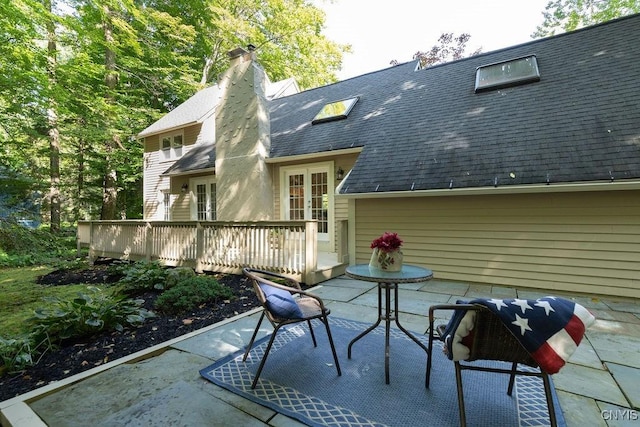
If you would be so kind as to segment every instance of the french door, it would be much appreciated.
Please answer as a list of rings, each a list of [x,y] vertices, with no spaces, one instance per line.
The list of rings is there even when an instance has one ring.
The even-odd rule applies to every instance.
[[[191,202],[191,219],[200,221],[217,219],[216,210],[216,184],[214,180],[205,178],[191,180],[192,193]]]
[[[284,218],[288,220],[308,220],[313,219],[318,221],[318,241],[326,242],[330,241],[330,231],[332,227],[332,208],[333,198],[330,192],[332,186],[329,180],[330,165],[320,165],[296,168],[288,168],[284,170],[283,196]]]

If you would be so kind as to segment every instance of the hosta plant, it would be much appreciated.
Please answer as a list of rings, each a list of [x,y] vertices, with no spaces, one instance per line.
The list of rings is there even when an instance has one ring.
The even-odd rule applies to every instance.
[[[96,287],[88,287],[88,293],[79,293],[76,298],[66,300],[54,297],[47,300],[49,304],[45,307],[37,309],[33,318],[34,330],[40,337],[47,337],[54,342],[72,338],[79,338],[93,335],[103,331],[109,331],[114,330],[121,331],[128,326],[135,326],[141,324],[148,318],[155,315],[141,306],[144,300],[136,300],[127,298],[121,295],[113,295],[104,293]]]

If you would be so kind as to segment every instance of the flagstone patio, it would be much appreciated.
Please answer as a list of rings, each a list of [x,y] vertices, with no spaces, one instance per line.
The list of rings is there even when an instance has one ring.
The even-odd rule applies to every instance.
[[[297,426],[298,422],[213,385],[200,377],[198,371],[215,360],[241,348],[248,342],[257,321],[258,310],[245,314],[116,361],[15,398],[0,403],[2,426],[30,427],[43,426],[142,426],[157,425],[216,426],[220,425],[271,426]],[[553,379],[567,424],[571,427],[640,425],[640,300],[580,296],[556,293],[579,303],[588,308],[597,318],[571,360]],[[429,282],[401,285],[399,296],[400,316],[403,325],[413,331],[423,332],[428,324],[426,314],[430,305],[480,297],[503,298],[517,297],[530,299],[546,296],[549,292],[435,280]],[[377,317],[377,285],[341,276],[323,283],[312,290],[327,302],[334,316],[374,323]],[[263,334],[270,333],[266,325]]]

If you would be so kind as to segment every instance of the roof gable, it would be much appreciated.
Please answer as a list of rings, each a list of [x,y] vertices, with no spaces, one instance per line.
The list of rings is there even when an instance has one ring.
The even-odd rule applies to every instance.
[[[165,115],[138,134],[140,138],[173,130],[202,122],[213,114],[220,99],[221,91],[218,85],[214,85],[201,90],[197,92],[183,103]],[[266,89],[268,99],[274,99],[299,92],[299,88],[294,78],[289,78],[281,81],[272,83],[268,82]]]
[[[220,93],[218,86],[211,86],[197,92],[183,103],[168,113],[138,134],[138,137],[144,137],[168,131],[193,124],[200,123],[214,112],[219,99]]]

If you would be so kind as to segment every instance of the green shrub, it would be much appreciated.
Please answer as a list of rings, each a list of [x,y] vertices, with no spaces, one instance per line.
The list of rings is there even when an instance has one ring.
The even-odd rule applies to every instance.
[[[10,338],[0,337],[0,365],[3,369],[0,369],[0,377],[2,372],[13,373],[24,369],[29,366],[33,366],[37,363],[36,358],[40,351],[39,347],[43,346],[44,342],[42,342],[38,345],[34,344],[36,341],[34,334],[29,334],[18,337]]]
[[[5,221],[0,221],[0,267],[19,267],[28,265],[43,264],[48,264],[62,258],[72,258],[75,254],[76,249],[75,240],[65,234],[55,235],[44,229],[39,229],[33,230]]]
[[[178,268],[168,269],[167,274],[165,285],[165,289],[169,289],[176,286],[180,282],[184,281],[196,276],[195,272],[192,268],[184,267],[176,267]]]
[[[233,292],[227,287],[221,284],[215,279],[204,276],[195,276],[178,282],[175,286],[165,291],[156,299],[155,306],[158,310],[169,313],[181,313],[195,308],[205,303],[213,303],[233,297]]]
[[[82,270],[92,268],[87,257],[77,257],[72,259],[61,259],[56,262],[52,263],[52,267],[61,270],[67,271]]]
[[[151,262],[147,261],[139,261],[134,263],[124,262],[116,262],[112,267],[118,273],[124,276],[118,283],[123,293],[130,295],[138,295],[151,290],[164,290],[167,278],[168,270],[156,261]]]
[[[47,299],[51,303],[48,307],[36,309],[35,315],[31,320],[34,325],[34,331],[39,338],[48,338],[52,343],[72,338],[80,338],[93,335],[103,331],[109,331],[114,330],[121,331],[128,325],[134,326],[143,323],[148,317],[154,317],[153,313],[141,307],[142,300],[127,299],[123,296],[105,294],[96,287],[88,287],[92,294],[79,293],[75,299],[65,300],[55,297]]]

